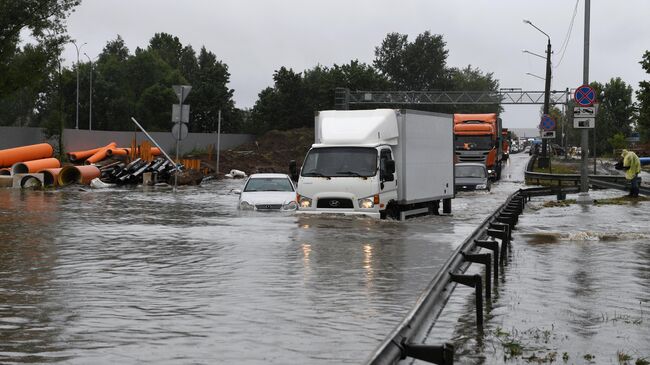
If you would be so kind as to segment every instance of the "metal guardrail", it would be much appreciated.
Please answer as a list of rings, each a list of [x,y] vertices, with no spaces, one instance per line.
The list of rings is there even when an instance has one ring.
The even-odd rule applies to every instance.
[[[598,187],[612,189],[616,189],[624,191],[629,191],[629,183],[619,183],[603,180],[599,178],[597,179],[595,178],[590,180],[591,185]],[[639,193],[645,195],[650,195],[650,188],[640,186]]]
[[[537,156],[532,156],[527,165],[525,173],[525,182],[530,184],[545,185],[548,183],[553,186],[567,186],[580,187],[580,175],[576,174],[554,174],[534,172],[532,170]],[[596,187],[614,189],[625,191],[629,190],[629,183],[624,175],[592,175],[589,175],[589,185]],[[640,187],[639,192],[645,195],[650,195],[650,188]],[[571,191],[563,189],[567,192]]]
[[[476,299],[476,321],[479,328],[483,326],[483,289],[485,285],[485,297],[490,299],[492,282],[498,283],[499,267],[505,264],[510,245],[511,233],[531,193],[541,188],[534,188],[516,191],[500,206],[455,250],[418,299],[414,307],[371,355],[367,361],[367,365],[393,364],[408,357],[437,364],[453,364],[453,345],[447,343],[440,345],[425,345],[424,343],[431,325],[436,321],[454,290],[457,284],[474,287]],[[463,275],[473,262],[485,265],[485,279],[480,275]],[[480,253],[482,247],[493,253]],[[542,188],[550,191],[552,188]]]
[[[423,292],[412,309],[369,357],[365,365],[392,365],[403,359],[411,358],[436,364],[452,365],[454,361],[454,346],[449,343],[434,345],[424,344],[430,330],[435,323],[458,284],[474,287],[476,300],[476,323],[480,330],[483,326],[483,287],[485,287],[485,298],[490,299],[492,290],[492,282],[497,285],[500,268],[506,263],[511,246],[511,233],[530,198],[534,196],[542,196],[557,195],[559,199],[567,193],[577,193],[580,189],[579,184],[569,186],[559,185],[521,189],[512,194],[488,217],[478,227],[451,255]],[[534,164],[534,156],[526,167],[526,180],[529,177],[561,182],[579,180],[580,175],[562,174],[549,174],[529,172]],[[595,175],[590,178],[593,185],[607,187],[624,188],[624,184],[617,183],[621,177]],[[485,279],[480,274],[470,275],[463,275],[473,262],[485,265]],[[642,188],[642,194],[650,194],[650,189]],[[490,250],[492,253],[481,253],[482,249]]]

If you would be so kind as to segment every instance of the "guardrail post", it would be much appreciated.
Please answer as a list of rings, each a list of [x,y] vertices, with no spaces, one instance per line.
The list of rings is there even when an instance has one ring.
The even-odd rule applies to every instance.
[[[482,331],[483,325],[483,298],[482,279],[481,275],[477,274],[473,275],[461,275],[450,273],[451,279],[454,282],[471,287],[475,287],[476,310],[476,314],[477,328]]]
[[[506,263],[508,247],[510,243],[509,236],[510,235],[509,230],[509,226],[504,224],[503,226],[487,229],[487,235],[491,237],[501,239],[501,248],[500,252],[501,256],[501,263],[504,264]]]
[[[491,300],[491,282],[492,278],[491,267],[491,261],[492,259],[491,254],[487,253],[481,254],[469,254],[462,252],[461,253],[466,261],[485,265],[486,278],[485,283],[485,296],[486,300]]]
[[[494,282],[495,286],[498,285],[499,267],[499,262],[500,258],[499,251],[499,245],[497,241],[487,240],[474,240],[475,244],[480,247],[493,251],[492,256],[493,260]]]
[[[403,350],[402,353],[402,360],[408,357],[435,364],[444,365],[453,365],[454,361],[453,354],[454,356],[454,347],[451,343],[446,343],[442,346],[438,345],[431,345],[415,344],[403,343],[401,346]]]
[[[512,231],[509,224],[500,222],[492,222],[489,224],[489,228],[500,230],[506,230],[508,233],[508,241],[512,241]]]

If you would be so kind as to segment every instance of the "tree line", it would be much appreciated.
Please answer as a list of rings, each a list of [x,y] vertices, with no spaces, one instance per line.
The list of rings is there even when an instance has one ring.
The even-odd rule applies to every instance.
[[[455,67],[447,65],[448,50],[443,36],[426,31],[411,40],[405,34],[389,33],[375,49],[375,57],[370,65],[355,59],[345,64],[320,65],[299,72],[287,67],[281,67],[273,73],[273,85],[261,90],[253,107],[249,109],[239,109],[233,100],[234,90],[228,87],[230,80],[228,65],[203,46],[198,52],[190,45],[183,45],[176,36],[165,33],[155,33],[145,48],[136,48],[132,53],[119,35],[107,42],[97,59],[86,59],[69,67],[61,66],[62,49],[70,40],[66,33],[65,19],[81,0],[20,0],[0,3],[2,25],[0,36],[0,125],[42,127],[54,136],[63,128],[75,128],[77,71],[81,87],[79,94],[79,129],[89,128],[91,101],[88,88],[92,76],[92,128],[103,130],[134,130],[129,117],[134,116],[148,129],[154,131],[168,131],[171,125],[171,105],[178,102],[171,85],[188,84],[194,87],[185,102],[191,105],[190,128],[191,132],[213,132],[217,130],[218,114],[222,111],[222,131],[260,134],[272,129],[284,129],[313,126],[314,111],[334,108],[336,87],[358,90],[392,91],[397,90],[498,91],[499,83],[492,74],[471,66]],[[617,77],[608,82],[591,84],[599,94],[600,110],[596,124],[596,146],[604,151],[611,149],[616,135],[628,136],[637,129],[646,142],[650,137],[650,82],[641,81],[634,103],[632,87]],[[418,106],[418,109],[451,113],[501,112],[501,105],[448,105]],[[578,144],[578,131],[573,130],[570,118],[558,114],[559,109],[552,109],[558,121],[567,125],[566,132],[570,144]],[[646,51],[640,64],[650,74],[650,52]],[[25,43],[20,34],[30,34],[31,42]]]

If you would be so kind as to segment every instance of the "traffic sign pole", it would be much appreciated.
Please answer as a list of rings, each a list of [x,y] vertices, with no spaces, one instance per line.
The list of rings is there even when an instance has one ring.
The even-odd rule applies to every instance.
[[[181,139],[181,136],[180,129],[176,140],[176,166],[178,166],[179,162],[180,143]],[[185,98],[184,92],[184,88],[182,85],[180,88],[180,93],[179,98],[181,106],[180,108],[181,110],[181,116],[182,114],[182,103]],[[173,189],[175,193],[177,188],[178,182],[178,175],[180,171],[179,172],[178,168],[174,176],[174,185]]]
[[[589,191],[587,165],[588,145],[588,129],[582,129],[581,134],[581,177],[580,192],[577,203],[588,204],[592,203],[592,200],[589,195]],[[590,30],[590,0],[585,0],[584,25],[584,41],[583,64],[583,84],[588,86],[589,80],[589,52]]]

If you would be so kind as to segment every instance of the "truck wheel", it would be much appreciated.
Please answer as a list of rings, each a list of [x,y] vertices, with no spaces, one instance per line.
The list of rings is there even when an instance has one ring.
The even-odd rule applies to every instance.
[[[380,218],[383,219],[388,219],[399,220],[400,214],[399,207],[398,207],[394,204],[388,204],[385,211],[384,212],[380,212]]]

